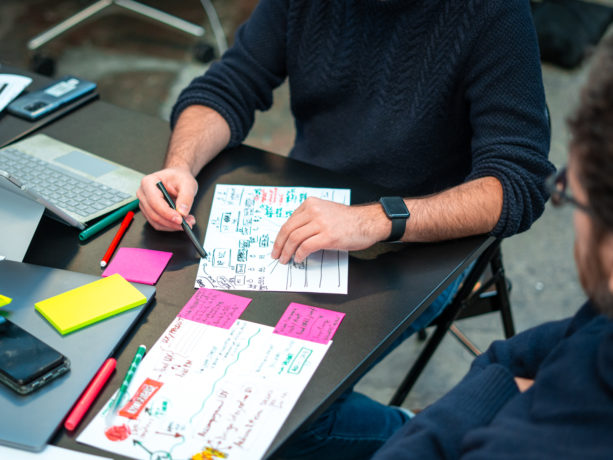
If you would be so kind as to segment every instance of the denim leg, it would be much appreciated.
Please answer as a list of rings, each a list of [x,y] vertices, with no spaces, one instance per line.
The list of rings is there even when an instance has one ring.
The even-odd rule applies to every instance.
[[[401,411],[379,403],[359,393],[350,391],[342,394],[311,427],[281,453],[280,459],[321,460],[330,459],[339,460],[368,459],[384,444],[389,437],[409,419],[408,415]]]
[[[341,459],[346,460],[370,458],[385,441],[409,419],[405,413],[396,408],[379,403],[364,395],[353,391],[353,386],[347,390],[306,430],[286,447],[279,458],[284,459],[311,460],[309,459],[325,460],[329,459],[334,460]],[[432,320],[438,316],[451,301],[460,284],[472,267],[471,265],[439,295],[419,317],[386,351],[371,368],[415,332],[426,327]]]

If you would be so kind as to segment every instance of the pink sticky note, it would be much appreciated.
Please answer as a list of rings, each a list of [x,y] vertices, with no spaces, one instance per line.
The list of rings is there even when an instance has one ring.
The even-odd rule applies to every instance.
[[[232,325],[240,316],[252,299],[247,298],[225,292],[204,288],[199,288],[183,308],[178,315],[179,317],[197,322],[222,328],[229,329]]]
[[[116,253],[102,275],[104,277],[117,273],[129,281],[152,285],[156,283],[172,256],[171,252],[158,251],[146,249],[121,247]]]
[[[296,303],[291,303],[288,307],[274,329],[274,332],[282,335],[311,341],[319,343],[326,344],[331,340],[344,316],[344,313],[334,311]]]

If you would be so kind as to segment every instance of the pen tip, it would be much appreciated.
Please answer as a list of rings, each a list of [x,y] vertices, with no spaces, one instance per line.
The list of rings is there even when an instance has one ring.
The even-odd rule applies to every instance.
[[[107,264],[105,261],[101,261],[100,264],[101,268],[105,268]]]

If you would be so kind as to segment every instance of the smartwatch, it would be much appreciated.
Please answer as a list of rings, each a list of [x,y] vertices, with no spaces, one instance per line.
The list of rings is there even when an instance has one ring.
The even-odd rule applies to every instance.
[[[386,215],[392,221],[392,227],[390,236],[383,241],[388,242],[400,240],[405,232],[407,219],[411,216],[402,197],[395,196],[393,197],[381,197],[379,201]]]

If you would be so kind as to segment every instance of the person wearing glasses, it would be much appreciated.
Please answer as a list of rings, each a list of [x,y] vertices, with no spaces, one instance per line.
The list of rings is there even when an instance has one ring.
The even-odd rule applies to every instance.
[[[189,214],[197,189],[196,175],[221,151],[241,144],[251,128],[256,110],[267,110],[273,102],[273,89],[288,79],[296,136],[289,157],[374,184],[383,191],[380,201],[352,207],[310,197],[297,209],[278,232],[271,255],[282,263],[302,263],[308,255],[322,249],[362,250],[382,241],[423,242],[444,240],[486,233],[502,238],[527,230],[542,213],[547,196],[541,183],[554,169],[547,159],[550,137],[537,41],[528,0],[430,0],[422,3],[411,0],[260,0],[248,21],[237,32],[233,46],[202,76],[195,78],[180,95],[171,114],[172,135],[163,169],[145,177],[137,194],[144,217],[158,230],[181,230],[182,216],[192,226],[196,220]],[[337,457],[340,448],[344,458],[363,458],[365,450],[371,453],[408,419],[407,413],[347,390],[302,436],[291,456],[309,455],[320,460]],[[463,277],[458,277],[414,322],[403,338],[428,325],[447,306]],[[162,181],[179,209],[171,210],[154,184]]]
[[[445,396],[417,415],[392,437],[373,457],[377,460],[432,459],[460,458],[465,459],[613,459],[613,277],[613,36],[609,36],[601,45],[574,117],[569,122],[571,136],[568,165],[548,180],[553,205],[569,204],[575,207],[573,219],[575,231],[574,255],[580,282],[589,299],[572,318],[543,324],[507,340],[494,342],[486,352],[476,358],[464,379]]]

